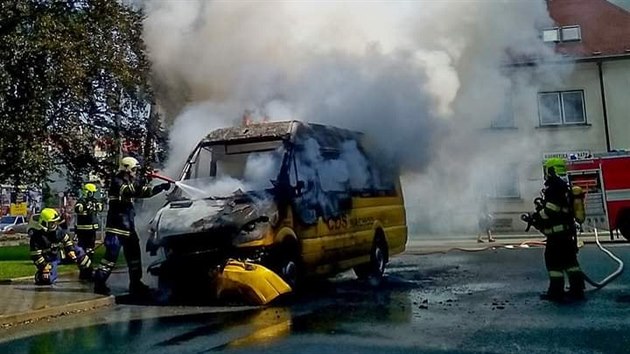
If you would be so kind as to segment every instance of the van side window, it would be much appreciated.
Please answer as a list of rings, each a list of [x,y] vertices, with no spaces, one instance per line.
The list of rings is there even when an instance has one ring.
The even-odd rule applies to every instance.
[[[314,179],[305,180],[310,174],[302,172],[304,171],[309,171],[309,167],[305,165],[301,162],[304,152],[304,147],[296,144],[294,147],[294,151],[289,170],[289,180],[291,187],[296,188],[299,180],[304,184],[300,194],[293,198],[293,207],[299,216],[300,220],[305,224],[310,225],[315,224],[320,213],[318,211],[317,201],[312,197],[315,189]]]
[[[334,149],[322,148],[315,139],[309,138],[295,145],[295,166],[291,166],[290,182],[292,186],[296,186],[298,180],[304,182],[304,188],[300,196],[295,199],[295,208],[305,224],[314,224],[319,216],[327,219],[339,216],[345,213],[350,206],[350,196],[349,189],[350,183],[347,163],[339,158],[340,152]]]

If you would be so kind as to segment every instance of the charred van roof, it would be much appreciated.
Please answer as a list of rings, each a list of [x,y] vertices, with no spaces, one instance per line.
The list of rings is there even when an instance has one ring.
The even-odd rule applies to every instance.
[[[244,126],[221,128],[213,131],[208,134],[204,140],[205,143],[223,142],[268,139],[282,139],[290,137],[292,131],[299,122],[295,121],[284,121],[282,122],[254,123]]]
[[[302,122],[293,120],[293,121],[258,123],[250,124],[245,126],[222,128],[213,131],[208,134],[203,141],[202,144],[213,143],[238,142],[262,140],[290,139],[292,134],[299,130],[304,131],[309,131],[316,135],[320,136],[326,140],[333,138],[355,138],[361,135],[360,133],[330,126]]]

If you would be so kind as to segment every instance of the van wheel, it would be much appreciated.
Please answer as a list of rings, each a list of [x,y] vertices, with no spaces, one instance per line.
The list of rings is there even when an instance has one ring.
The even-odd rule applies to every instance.
[[[617,227],[623,236],[627,241],[630,241],[630,209],[624,209],[620,211],[620,212],[617,219]]]
[[[370,254],[370,263],[359,265],[354,268],[354,272],[360,280],[368,280],[371,285],[379,285],[382,280],[384,272],[388,259],[388,254],[387,243],[380,232],[375,238]]]
[[[158,278],[158,287],[157,291],[155,295],[155,299],[157,303],[162,305],[167,304],[173,301],[175,297],[175,285],[171,278],[161,274]]]
[[[275,268],[278,274],[292,289],[296,288],[299,282],[300,275],[299,264],[299,253],[298,248],[294,241],[285,241],[280,248],[277,265]]]

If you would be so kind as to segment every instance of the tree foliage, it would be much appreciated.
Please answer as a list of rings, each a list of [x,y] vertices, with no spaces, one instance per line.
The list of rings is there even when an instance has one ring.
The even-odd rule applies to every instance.
[[[114,169],[121,140],[132,142],[142,150],[151,146],[146,139],[160,130],[149,113],[153,97],[148,82],[150,65],[145,55],[142,37],[142,13],[115,0],[0,0],[0,181],[10,181],[15,184],[41,183],[54,171],[64,167],[71,182],[78,183],[91,171],[106,177]],[[97,144],[108,156],[95,156],[94,149]]]

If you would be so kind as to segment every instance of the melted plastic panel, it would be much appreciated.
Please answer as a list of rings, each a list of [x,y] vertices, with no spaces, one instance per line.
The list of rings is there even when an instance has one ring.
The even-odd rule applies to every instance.
[[[314,224],[319,216],[325,219],[334,218],[346,213],[352,206],[352,196],[359,196],[365,197],[395,195],[396,191],[394,182],[396,177],[393,172],[387,173],[372,161],[360,145],[361,135],[352,131],[315,124],[300,125],[297,131],[294,147],[295,164],[292,164],[289,178],[292,186],[297,186],[299,180],[305,184],[301,194],[294,203],[302,222],[309,224]]]

